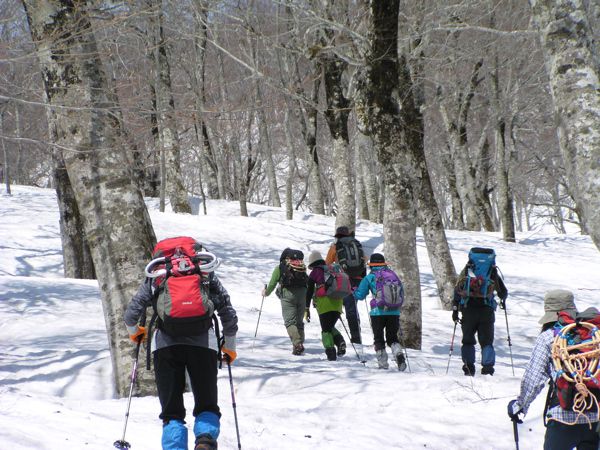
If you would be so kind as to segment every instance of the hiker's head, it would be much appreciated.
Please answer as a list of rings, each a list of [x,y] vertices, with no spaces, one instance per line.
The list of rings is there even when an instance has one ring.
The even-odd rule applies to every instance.
[[[373,253],[370,257],[368,265],[370,266],[368,267],[378,267],[386,265],[385,259],[383,255],[379,253]]]
[[[320,252],[315,250],[313,250],[310,254],[308,260],[309,263],[308,266],[310,268],[314,266],[318,263],[324,264],[325,262]]]
[[[558,313],[564,311],[573,317],[578,313],[574,301],[574,296],[571,291],[563,289],[556,289],[546,292],[544,299],[544,314],[539,321],[540,324],[554,323],[558,318]]]
[[[351,236],[351,234],[348,227],[346,226],[339,226],[341,227],[337,227],[337,228],[334,235],[335,238],[339,238],[349,236]]]

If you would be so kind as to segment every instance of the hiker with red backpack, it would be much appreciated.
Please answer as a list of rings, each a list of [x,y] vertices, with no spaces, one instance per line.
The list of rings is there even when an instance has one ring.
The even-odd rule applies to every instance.
[[[219,355],[230,365],[236,358],[236,336],[238,329],[236,312],[231,303],[229,295],[214,272],[219,263],[214,255],[205,251],[200,243],[189,237],[178,237],[159,241],[153,252],[153,260],[146,268],[146,277],[129,303],[125,313],[125,321],[131,340],[137,343],[146,341],[149,330],[137,324],[146,315],[146,308],[152,305],[155,312],[151,325],[156,319],[157,327],[151,339],[155,377],[161,409],[159,417],[163,422],[162,443],[163,450],[186,450],[188,441],[185,420],[184,392],[186,387],[186,371],[189,375],[194,401],[193,415],[194,419],[195,450],[217,450],[217,440],[220,430],[220,411],[217,400],[217,375]],[[218,322],[212,311],[217,313],[222,325],[223,343],[213,327],[218,327]]]
[[[403,350],[399,342],[400,313],[403,300],[403,286],[399,277],[387,264],[383,255],[379,253],[373,253],[369,260],[370,273],[364,278],[352,295],[355,300],[365,300],[370,292],[373,296],[369,303],[370,309],[369,313],[374,339],[374,347],[377,357],[378,367],[382,369],[389,369],[386,345],[390,347],[394,359],[400,371],[406,370],[407,366]]]
[[[308,258],[309,263],[308,267],[311,271],[308,277],[305,306],[308,311],[311,301],[317,310],[321,327],[322,341],[328,361],[335,361],[338,356],[343,356],[346,352],[346,343],[342,335],[334,326],[340,318],[342,310],[342,298],[351,292],[350,284],[347,276],[341,272],[340,268],[333,265],[327,265],[319,251],[312,251]],[[345,276],[346,285],[334,293],[336,286],[336,280],[342,280]]]
[[[498,294],[500,308],[505,310],[505,304],[508,294],[507,289],[496,265],[495,260],[496,255],[494,249],[475,247],[470,249],[468,262],[459,275],[455,288],[453,304],[452,319],[455,324],[460,322],[463,336],[462,341],[461,352],[464,376],[475,376],[475,345],[478,339],[481,350],[481,375],[493,375],[495,362],[494,335],[495,311],[498,305],[494,293]],[[463,318],[458,318],[460,312]]]
[[[515,439],[518,444],[517,423],[523,423],[519,415],[526,415],[529,407],[533,401],[543,389],[549,379],[550,387],[543,416],[546,427],[543,450],[598,450],[600,442],[599,433],[600,369],[598,362],[600,355],[600,312],[595,308],[589,308],[581,313],[577,313],[572,292],[562,289],[556,289],[545,293],[544,304],[545,313],[539,321],[542,326],[541,332],[536,339],[531,356],[522,378],[518,397],[508,403],[508,414],[514,425]]]
[[[351,232],[347,226],[341,226],[336,228],[334,236],[335,240],[331,245],[324,261],[328,264],[338,263],[342,269],[349,277],[353,289],[357,288],[361,281],[366,276],[365,257],[361,244],[355,237],[354,232]],[[350,297],[346,297],[343,301],[344,308],[350,332],[350,341],[354,346],[358,353],[362,354],[362,343],[360,323],[360,316],[358,312],[356,300]]]
[[[282,314],[285,326],[293,347],[292,352],[293,355],[302,355],[304,352],[304,344],[305,336],[303,319],[305,311],[305,303],[308,277],[303,259],[305,255],[299,250],[294,250],[290,248],[286,248],[282,253],[280,257],[280,264],[274,268],[269,284],[264,288],[262,293],[263,297],[267,297],[275,290],[277,296],[281,302]]]

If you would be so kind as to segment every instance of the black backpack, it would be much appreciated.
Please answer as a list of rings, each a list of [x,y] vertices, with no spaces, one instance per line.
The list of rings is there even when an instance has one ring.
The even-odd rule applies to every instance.
[[[338,262],[344,271],[352,278],[363,277],[365,274],[365,267],[364,254],[361,243],[358,240],[351,236],[347,236],[338,238],[336,244],[336,251]]]
[[[286,248],[282,253],[280,259],[280,284],[283,288],[302,287],[306,287],[308,278],[304,261],[304,256],[303,251]]]

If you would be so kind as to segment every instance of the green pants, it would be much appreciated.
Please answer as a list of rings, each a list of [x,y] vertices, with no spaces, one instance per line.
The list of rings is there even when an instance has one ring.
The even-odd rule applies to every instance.
[[[278,295],[281,301],[282,315],[287,332],[293,345],[304,343],[304,324],[303,319],[305,308],[306,288],[301,287],[295,288],[285,288],[278,290]]]

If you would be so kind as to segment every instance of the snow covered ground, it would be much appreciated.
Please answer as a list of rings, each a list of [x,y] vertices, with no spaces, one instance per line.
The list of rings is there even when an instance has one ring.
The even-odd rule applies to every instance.
[[[494,246],[509,291],[508,316],[515,373],[513,377],[504,312],[497,313],[496,334],[497,367],[495,377],[462,376],[458,330],[449,373],[445,375],[453,327],[450,314],[440,308],[423,238],[418,238],[422,290],[424,335],[422,351],[409,350],[410,372],[376,370],[372,346],[365,347],[369,360],[365,367],[357,361],[350,346],[348,354],[336,362],[327,362],[320,341],[320,330],[317,318],[307,325],[306,355],[299,357],[291,356],[291,348],[282,323],[279,302],[274,294],[265,299],[256,341],[252,342],[261,303],[260,290],[269,277],[283,247],[297,247],[307,254],[314,249],[325,252],[332,239],[334,218],[297,212],[293,221],[285,221],[285,210],[249,204],[250,217],[239,217],[237,203],[209,201],[208,216],[184,216],[158,212],[155,200],[148,201],[158,239],[178,235],[191,235],[202,241],[223,260],[218,275],[229,292],[240,319],[238,358],[232,367],[242,449],[250,449],[514,449],[513,426],[506,414],[506,403],[518,394],[520,378],[539,329],[537,321],[543,312],[543,295],[547,289],[566,288],[573,290],[579,309],[599,305],[600,254],[588,237],[537,232],[518,235],[518,244],[504,243],[498,233],[447,232],[456,268],[464,266],[470,246]],[[14,186],[12,196],[0,194],[0,449],[108,449],[122,436],[127,400],[114,398],[104,322],[96,282],[63,278],[57,204],[53,190]],[[156,397],[133,398],[126,438],[134,449],[160,449],[159,403]],[[219,445],[222,450],[238,448],[228,375],[224,368],[219,375],[222,430]],[[541,415],[545,398],[544,392],[535,402],[519,431],[520,449],[541,449],[544,430]],[[382,226],[363,221],[357,225],[357,235],[368,252],[383,251]],[[364,305],[359,303],[365,343],[373,341]],[[185,396],[189,412],[192,406],[191,393]]]

